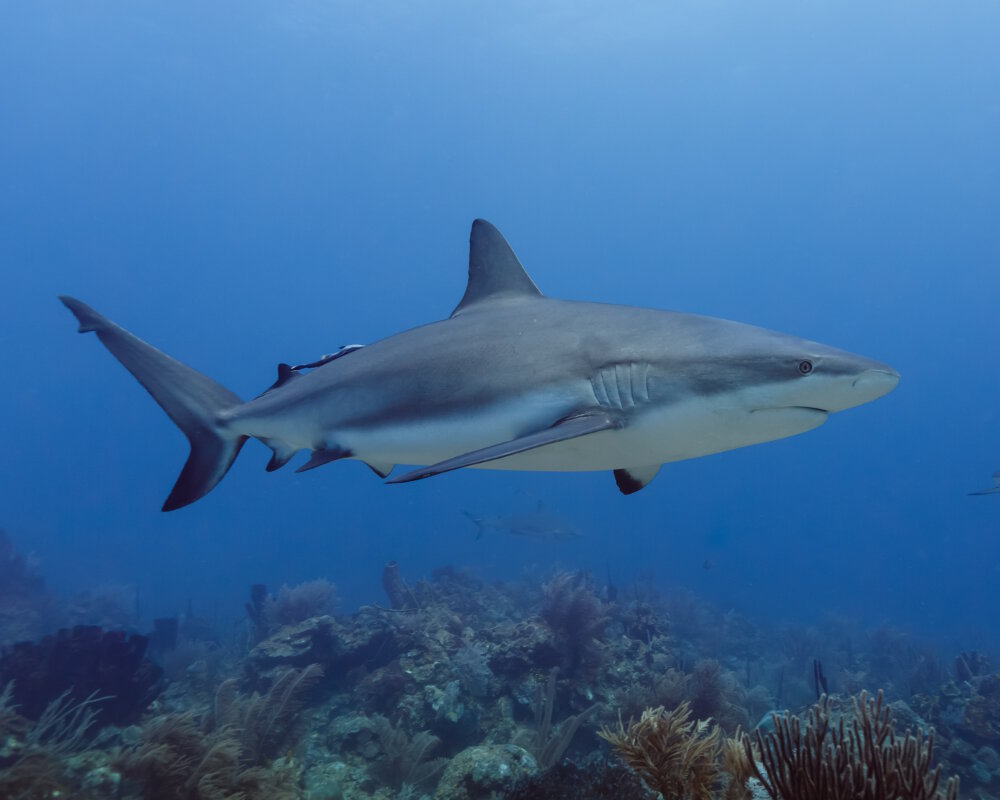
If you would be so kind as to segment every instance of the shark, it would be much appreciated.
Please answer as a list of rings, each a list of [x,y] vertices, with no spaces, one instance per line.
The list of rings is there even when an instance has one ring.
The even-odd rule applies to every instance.
[[[461,512],[477,526],[476,540],[482,538],[486,533],[504,531],[514,535],[546,540],[563,541],[581,538],[581,533],[576,527],[550,513],[545,507],[543,502],[539,501],[535,512],[504,516],[477,516],[467,511]]]
[[[266,470],[281,469],[301,450],[310,454],[298,473],[348,458],[364,462],[390,484],[414,481],[464,468],[542,471],[611,471],[621,493],[631,494],[651,483],[661,465],[793,436],[823,425],[830,415],[880,398],[896,387],[900,375],[887,364],[806,339],[724,319],[640,307],[555,299],[542,294],[496,226],[477,218],[471,228],[467,286],[461,300],[448,317],[363,346],[352,345],[309,364],[279,365],[277,381],[248,402],[207,376],[164,353],[71,296],[59,297],[77,319],[80,333],[93,332],[158,403],[189,440],[190,454],[162,508],[171,512],[201,499],[220,482],[249,438],[260,440],[273,451]],[[390,477],[396,465],[418,466]]]
[[[991,476],[994,482],[993,486],[981,490],[975,491],[969,493],[970,496],[977,496],[1000,493],[1000,470],[998,470]]]

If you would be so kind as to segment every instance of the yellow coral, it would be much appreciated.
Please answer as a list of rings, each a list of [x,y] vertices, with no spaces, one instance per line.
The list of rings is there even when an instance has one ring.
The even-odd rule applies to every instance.
[[[638,722],[631,721],[626,729],[619,716],[617,731],[604,726],[598,735],[613,745],[625,762],[634,769],[648,786],[662,795],[665,800],[711,800],[714,787],[719,778],[718,760],[720,752],[720,729],[707,720],[697,721],[690,719],[691,711],[686,701],[669,713],[662,707],[646,709]]]

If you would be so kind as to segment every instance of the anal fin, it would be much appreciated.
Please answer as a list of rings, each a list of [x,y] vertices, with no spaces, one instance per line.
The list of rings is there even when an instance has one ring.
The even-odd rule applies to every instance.
[[[442,461],[430,466],[412,470],[386,482],[400,483],[418,480],[457,469],[495,460],[558,442],[575,438],[605,430],[621,428],[624,424],[621,418],[602,410],[580,414],[565,418],[549,428],[501,443],[476,450]]]
[[[265,444],[272,449],[273,453],[272,457],[266,467],[266,472],[272,472],[277,470],[286,465],[299,450],[290,446],[279,440],[271,439],[261,439]]]
[[[624,469],[614,469],[615,481],[621,493],[627,495],[632,494],[642,489],[654,479],[662,465],[652,465],[643,467],[635,467]]]

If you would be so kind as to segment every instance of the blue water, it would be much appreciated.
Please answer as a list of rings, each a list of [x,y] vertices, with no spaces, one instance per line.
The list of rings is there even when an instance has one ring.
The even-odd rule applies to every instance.
[[[0,521],[20,549],[37,554],[50,587],[66,595],[102,584],[137,586],[144,620],[192,607],[222,622],[238,618],[250,582],[278,585],[325,576],[338,585],[344,611],[381,598],[381,565],[395,558],[411,580],[449,562],[495,579],[581,567],[625,585],[643,573],[759,619],[810,622],[835,611],[871,626],[884,622],[955,646],[988,648],[1000,645],[1000,496],[970,497],[1000,464],[996,339],[1000,252],[1000,10],[994,3],[648,2],[605,3],[309,2],[262,3],[5,3],[0,6],[0,268],[2,272]],[[306,474],[264,473],[268,450],[250,443],[222,484],[206,499],[171,515],[158,512],[188,452],[183,436],[94,337],[82,337],[55,295],[74,294],[149,341],[248,398],[272,383],[278,361],[307,361],[348,342],[367,342],[449,314],[464,290],[469,224],[479,215],[501,228],[542,291],[552,296],[681,309],[787,331],[891,362],[904,376],[896,392],[796,438],[665,467],[647,490],[622,498],[609,474],[456,473],[404,486],[385,486],[361,463],[338,463]],[[512,514],[533,510],[539,499],[586,533],[574,543],[484,537],[459,513]]]

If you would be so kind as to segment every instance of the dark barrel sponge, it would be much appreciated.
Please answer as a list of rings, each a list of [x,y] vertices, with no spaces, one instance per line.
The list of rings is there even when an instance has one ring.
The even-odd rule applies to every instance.
[[[135,723],[161,688],[162,670],[145,657],[148,641],[145,636],[81,625],[46,636],[37,643],[25,642],[17,644],[0,658],[0,686],[14,681],[13,700],[22,716],[36,721],[48,704],[67,691],[74,702],[83,701],[96,692],[97,696],[106,698],[96,705],[99,725],[126,725]]]

